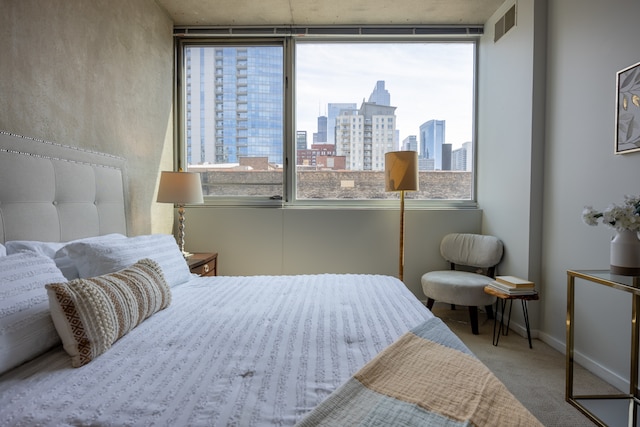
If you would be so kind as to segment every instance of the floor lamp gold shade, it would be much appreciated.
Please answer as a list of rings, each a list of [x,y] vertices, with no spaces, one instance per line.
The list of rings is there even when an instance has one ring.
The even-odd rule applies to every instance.
[[[185,217],[184,206],[187,204],[199,204],[203,203],[203,196],[200,175],[199,173],[187,172],[161,171],[157,202],[168,203],[172,203],[178,206],[179,219],[178,232],[178,244],[184,256],[187,257],[191,254],[184,251],[185,233]]]
[[[419,189],[418,166],[418,153],[414,151],[398,151],[385,153],[385,191],[400,191],[400,229],[399,252],[399,279],[403,281],[404,261],[404,195],[405,191],[416,191]]]

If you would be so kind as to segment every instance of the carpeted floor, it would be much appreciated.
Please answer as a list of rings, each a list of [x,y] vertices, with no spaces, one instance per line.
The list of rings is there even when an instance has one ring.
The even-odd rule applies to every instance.
[[[529,349],[527,339],[512,331],[506,336],[500,336],[498,347],[492,345],[493,329],[493,320],[487,320],[485,312],[479,312],[479,335],[472,335],[467,307],[460,307],[452,311],[449,305],[436,303],[432,311],[446,323],[461,339],[467,346],[545,426],[560,426],[564,427],[593,426],[594,424],[579,411],[565,401],[565,356],[541,341],[533,339],[533,349]],[[578,366],[574,370],[575,383],[574,390],[581,393],[594,391],[611,393],[616,392],[611,386]]]

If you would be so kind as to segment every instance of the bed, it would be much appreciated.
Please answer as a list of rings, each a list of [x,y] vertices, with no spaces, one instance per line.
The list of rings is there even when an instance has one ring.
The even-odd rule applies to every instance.
[[[201,277],[190,274],[172,235],[128,236],[126,162],[121,158],[3,132],[0,141],[0,426],[54,425],[283,426],[350,425],[536,425],[540,424],[440,320],[431,314],[400,281],[390,276],[354,274],[322,274],[289,276]]]

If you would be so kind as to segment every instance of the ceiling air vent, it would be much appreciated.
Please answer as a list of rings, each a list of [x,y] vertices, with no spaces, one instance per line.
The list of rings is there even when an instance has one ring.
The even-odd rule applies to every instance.
[[[516,25],[516,5],[514,4],[495,24],[494,38],[494,42],[496,42],[505,34],[512,28]]]

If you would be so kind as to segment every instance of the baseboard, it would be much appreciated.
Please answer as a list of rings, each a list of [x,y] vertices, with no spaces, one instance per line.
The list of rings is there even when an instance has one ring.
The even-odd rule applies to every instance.
[[[596,376],[620,390],[629,390],[630,384],[628,379],[624,378],[580,352],[574,350],[574,362],[578,364]],[[554,338],[547,334],[543,333],[536,329],[531,329],[531,337],[538,339],[564,355],[566,352],[566,347],[565,343]],[[514,331],[520,335],[526,338],[526,326],[513,321],[513,318],[510,325],[510,330]],[[498,321],[501,319],[498,316]]]
[[[629,390],[630,384],[628,379],[619,375],[585,355],[577,351],[574,351],[574,362],[576,363],[604,381],[621,390]],[[565,342],[557,339],[548,334],[544,333],[537,329],[530,329],[531,339],[538,339],[564,355],[566,352],[566,347]],[[510,323],[510,330],[525,338],[527,337],[526,326],[512,319]],[[500,313],[494,313],[498,322],[500,321]]]
[[[550,335],[542,332],[538,332],[538,339],[544,342],[551,347],[561,353],[565,355],[566,346],[564,341],[561,341]]]
[[[574,350],[574,363],[576,363],[604,381],[610,384],[620,390],[625,392],[629,390],[630,384],[629,380],[617,374],[609,369],[594,361],[594,360],[579,352]],[[565,342],[559,340],[545,333],[538,333],[538,339],[563,354],[566,354],[566,347]]]

